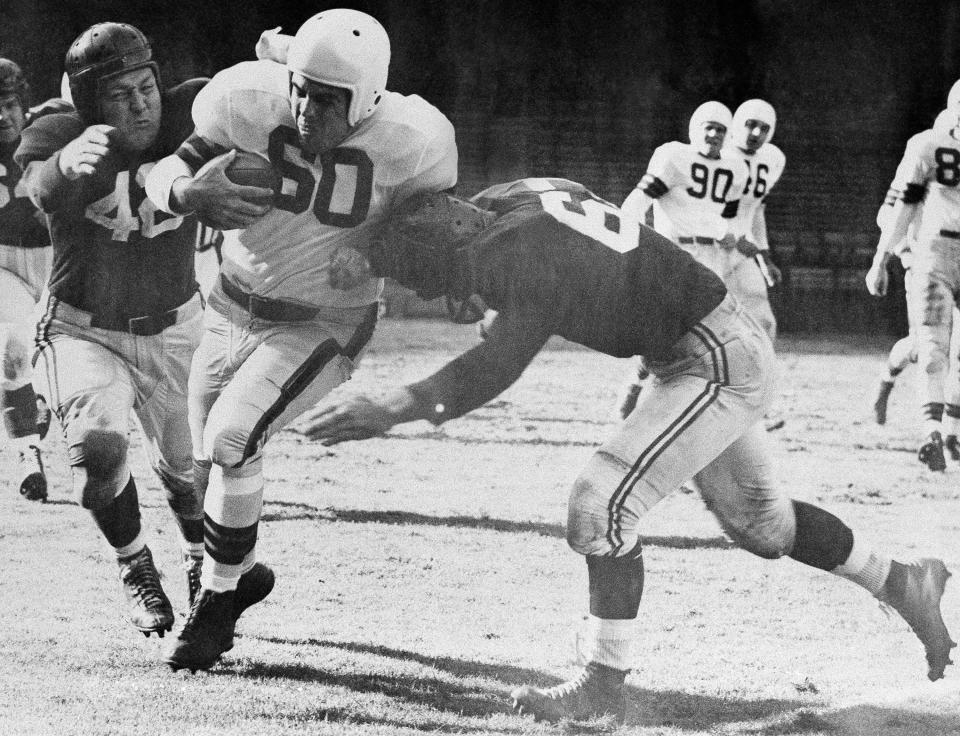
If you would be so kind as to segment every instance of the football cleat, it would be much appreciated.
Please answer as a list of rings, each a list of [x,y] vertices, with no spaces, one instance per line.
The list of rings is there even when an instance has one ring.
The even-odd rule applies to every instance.
[[[920,448],[918,452],[918,458],[923,464],[927,465],[930,470],[939,472],[946,470],[946,463],[944,455],[944,444],[941,435],[939,431],[934,431],[929,436],[927,440]]]
[[[258,603],[267,597],[273,589],[275,584],[275,576],[271,568],[258,562],[247,572],[242,575],[238,582],[233,604],[233,610],[234,624],[247,608]],[[232,634],[223,651],[231,650],[234,644]]]
[[[28,449],[19,451],[19,475],[21,479],[19,490],[20,495],[29,500],[45,502],[48,496],[48,489],[42,457],[41,449],[36,445],[29,445]]]
[[[198,670],[206,670],[213,666],[232,640],[235,620],[233,614],[235,591],[216,592],[202,587],[193,603],[184,626],[177,636],[165,658],[166,663],[174,670],[187,669],[194,673]]]
[[[882,590],[877,596],[880,601],[896,610],[909,625],[924,646],[928,665],[928,677],[932,682],[943,677],[946,666],[953,663],[949,658],[950,650],[957,645],[950,637],[942,617],[940,605],[946,582],[951,574],[940,559],[925,558],[911,564],[892,562],[891,570]]]
[[[154,632],[161,638],[172,629],[174,618],[172,607],[160,584],[159,574],[154,564],[150,550],[145,546],[139,553],[119,561],[119,577],[127,601],[130,619],[134,626],[147,637]]]
[[[624,681],[627,671],[615,669],[595,662],[589,662],[576,678],[552,687],[543,689],[528,685],[522,686],[512,691],[513,709],[519,714],[533,714],[535,720],[557,721],[563,719],[581,721],[612,716],[618,724],[623,723],[626,712],[626,699],[624,691]]]
[[[882,425],[886,423],[888,400],[894,386],[894,382],[882,379],[880,380],[876,397],[873,405],[875,420],[877,424]]]
[[[944,449],[948,452],[950,459],[956,462],[960,462],[960,438],[954,434],[949,434],[944,441]]]
[[[188,554],[183,554],[181,563],[185,573],[188,593],[188,604],[191,609],[201,587],[200,578],[203,560],[202,556],[199,557]]]

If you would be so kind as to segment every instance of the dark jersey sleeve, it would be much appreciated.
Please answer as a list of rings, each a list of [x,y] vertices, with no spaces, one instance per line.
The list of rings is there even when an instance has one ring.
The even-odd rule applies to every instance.
[[[430,420],[436,424],[461,416],[493,399],[515,382],[550,337],[551,332],[537,312],[515,310],[498,313],[495,325],[484,341],[456,358],[431,376],[408,387],[422,406],[435,407]]]
[[[23,130],[19,147],[15,154],[15,160],[24,172],[24,181],[31,201],[41,210],[48,213],[53,212],[72,202],[85,186],[80,179],[73,181],[66,178],[59,169],[59,151],[82,132],[85,128],[78,115],[73,113],[44,115]]]

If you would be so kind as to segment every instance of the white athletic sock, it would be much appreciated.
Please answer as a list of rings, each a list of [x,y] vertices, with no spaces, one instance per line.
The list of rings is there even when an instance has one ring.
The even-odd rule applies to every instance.
[[[636,619],[601,619],[591,615],[588,619],[585,633],[583,654],[586,662],[594,662],[621,670],[629,670],[632,666],[632,647],[636,634]]]
[[[855,536],[851,552],[846,561],[831,571],[834,574],[849,580],[868,590],[872,595],[877,596],[883,587],[890,570],[891,560],[885,556],[875,552],[865,543],[858,541]]]

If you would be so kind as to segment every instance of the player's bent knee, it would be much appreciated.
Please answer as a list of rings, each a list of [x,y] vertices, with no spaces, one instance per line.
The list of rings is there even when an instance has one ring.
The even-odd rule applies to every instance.
[[[609,499],[607,494],[599,492],[596,483],[587,476],[581,476],[575,481],[571,491],[568,506],[567,543],[572,550],[582,555],[608,555],[617,548],[629,549],[638,542],[638,534],[631,514],[626,514],[618,519],[616,540],[623,540],[622,544],[613,544],[608,537],[608,531],[610,524]]]
[[[212,425],[208,423],[204,436],[204,446],[213,464],[223,467],[235,467],[245,462],[254,454],[248,446],[250,439],[250,429],[237,423],[219,424]]]

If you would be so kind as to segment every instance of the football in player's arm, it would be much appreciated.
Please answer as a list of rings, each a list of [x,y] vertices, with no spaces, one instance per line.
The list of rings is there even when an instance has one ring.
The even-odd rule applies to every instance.
[[[208,297],[205,330],[189,380],[191,431],[198,484],[205,488],[206,548],[200,595],[165,658],[172,668],[207,669],[231,646],[237,611],[261,600],[273,585],[273,572],[256,558],[256,542],[263,497],[263,448],[267,440],[350,376],[375,328],[382,282],[360,268],[364,260],[350,256],[379,230],[389,206],[416,192],[450,189],[457,181],[457,155],[452,124],[435,108],[417,95],[402,95],[386,89],[391,44],[383,26],[368,14],[346,9],[322,11],[305,22],[293,37],[267,32],[258,46],[262,58],[230,67],[214,77],[192,106],[194,133],[175,154],[160,162],[147,178],[147,192],[159,207],[173,214],[195,210],[203,220],[227,230],[223,236],[221,272]],[[225,180],[235,149],[267,158],[284,179],[279,192],[245,189]]]

